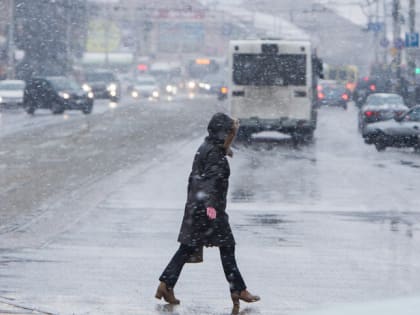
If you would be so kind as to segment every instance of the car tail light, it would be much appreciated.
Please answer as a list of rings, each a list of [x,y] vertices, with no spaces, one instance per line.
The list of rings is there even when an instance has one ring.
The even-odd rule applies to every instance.
[[[364,113],[366,117],[371,117],[375,115],[376,113],[372,111],[368,111],[364,112]]]
[[[372,91],[376,91],[376,85],[375,84],[371,84],[369,87],[370,90]]]
[[[350,100],[349,99],[349,96],[345,93],[342,95],[342,99],[346,101]]]
[[[325,95],[321,92],[319,92],[318,95],[318,99],[324,99],[325,97]]]
[[[228,92],[228,88],[226,87],[221,87],[220,91],[221,91],[222,94],[227,94]]]
[[[321,85],[317,85],[317,91],[319,92],[323,90],[321,89],[323,89]]]

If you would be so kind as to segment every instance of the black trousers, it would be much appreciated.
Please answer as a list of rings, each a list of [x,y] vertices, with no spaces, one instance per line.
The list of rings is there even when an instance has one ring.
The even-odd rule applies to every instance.
[[[246,286],[237,266],[235,256],[235,246],[225,246],[223,247],[219,247],[221,260],[226,278],[230,286],[230,292],[245,290]],[[177,281],[184,265],[192,254],[196,251],[196,248],[187,245],[181,244],[179,248],[163,272],[159,279],[160,281],[165,282],[168,287],[173,288]]]

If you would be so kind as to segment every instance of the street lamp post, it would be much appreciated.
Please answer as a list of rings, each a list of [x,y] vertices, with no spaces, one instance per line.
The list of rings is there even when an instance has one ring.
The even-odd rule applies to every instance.
[[[408,54],[408,58],[409,88],[409,102],[411,106],[415,105],[416,101],[416,79],[415,68],[416,70],[415,54],[411,53],[413,54]],[[409,3],[409,31],[410,35],[415,33],[415,0],[410,0]]]
[[[400,40],[400,34],[401,30],[400,21],[400,1],[398,0],[393,0],[393,8],[392,12],[393,18],[393,39],[394,47]],[[395,47],[397,51],[396,50],[395,62],[396,70],[395,75],[396,73],[397,90],[401,90],[401,47]]]
[[[15,54],[14,31],[14,25],[15,25],[14,21],[15,1],[13,0],[9,0],[9,7],[8,18],[9,22],[8,33],[8,45],[7,49],[8,53],[8,64],[7,75],[9,79],[13,79],[15,76],[15,64],[14,60]]]

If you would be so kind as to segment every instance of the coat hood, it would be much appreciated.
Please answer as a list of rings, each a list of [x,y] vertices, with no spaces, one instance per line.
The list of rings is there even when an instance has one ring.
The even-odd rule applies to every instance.
[[[207,128],[209,134],[206,140],[213,142],[217,144],[223,144],[226,138],[231,131],[234,123],[233,119],[227,115],[221,112],[214,114],[209,123]]]

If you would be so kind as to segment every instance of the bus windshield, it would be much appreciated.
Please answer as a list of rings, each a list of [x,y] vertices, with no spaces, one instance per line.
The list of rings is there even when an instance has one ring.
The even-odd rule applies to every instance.
[[[285,86],[289,85],[302,86],[306,86],[306,55],[300,54],[282,54],[278,55],[256,54],[235,54],[233,57],[233,80],[234,84],[239,85],[270,86]]]

